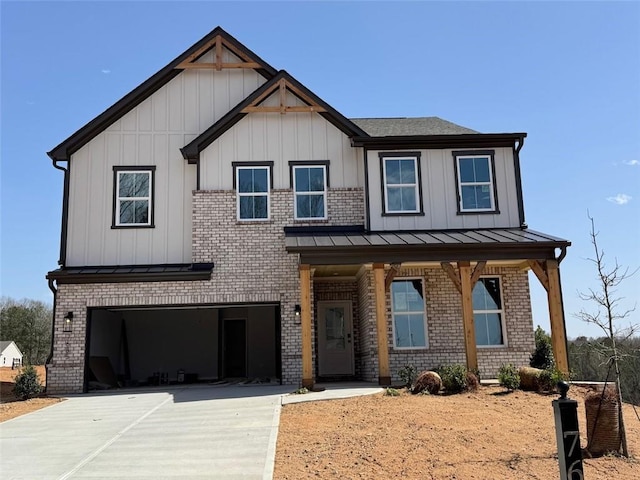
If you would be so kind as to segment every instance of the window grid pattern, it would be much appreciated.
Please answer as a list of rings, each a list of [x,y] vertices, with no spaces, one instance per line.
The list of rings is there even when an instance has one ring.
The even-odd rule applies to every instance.
[[[458,156],[457,158],[460,211],[464,212],[473,211],[490,211],[495,210],[495,204],[493,184],[493,176],[491,162],[489,156],[483,155],[481,156]]]
[[[419,197],[418,190],[417,159],[412,157],[403,158],[401,157],[384,158],[383,162],[384,168],[385,210],[388,213],[414,213],[419,211],[418,204]]]
[[[318,166],[293,166],[294,200],[295,220],[301,220],[314,219],[319,220],[327,218],[327,190],[326,167],[322,165]]]
[[[121,226],[147,226],[151,225],[151,188],[152,176],[150,171],[137,171],[117,171],[117,184],[116,188],[117,196],[116,204],[118,213],[116,219],[116,225]]]
[[[255,166],[239,167],[236,170],[237,206],[237,219],[245,221],[257,221],[269,219],[270,173],[269,167]]]

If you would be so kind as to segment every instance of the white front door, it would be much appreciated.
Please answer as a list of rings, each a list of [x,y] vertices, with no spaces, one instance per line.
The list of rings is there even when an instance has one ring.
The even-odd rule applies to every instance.
[[[354,358],[351,302],[345,301],[320,301],[318,305],[318,362],[320,376],[349,375],[354,375]]]

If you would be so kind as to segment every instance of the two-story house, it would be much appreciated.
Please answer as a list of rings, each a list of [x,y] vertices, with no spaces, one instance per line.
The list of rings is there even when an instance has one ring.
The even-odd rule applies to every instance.
[[[82,392],[96,375],[96,369],[110,368],[123,384],[244,378],[309,386],[319,379],[359,379],[388,384],[407,363],[422,369],[460,362],[490,378],[503,363],[527,364],[534,344],[528,277],[531,269],[547,290],[554,349],[560,369],[568,369],[558,266],[570,242],[526,228],[519,165],[525,133],[482,134],[435,117],[348,119],[287,73],[276,69],[218,27],[170,63],[48,153],[64,176],[60,266],[46,275],[55,297],[53,351],[47,366],[49,392]]]

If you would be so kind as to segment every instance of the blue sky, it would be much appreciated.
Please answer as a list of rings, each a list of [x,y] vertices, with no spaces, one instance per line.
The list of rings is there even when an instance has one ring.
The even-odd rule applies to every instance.
[[[640,2],[529,2],[279,2],[0,2],[1,25],[1,295],[52,301],[44,275],[57,267],[63,178],[45,154],[219,24],[278,70],[283,68],[347,117],[437,116],[485,133],[528,132],[521,158],[526,219],[530,228],[568,239],[573,243],[561,268],[568,336],[597,335],[601,332],[571,316],[586,307],[576,293],[597,286],[594,269],[585,259],[592,256],[587,210],[595,219],[607,260],[634,267],[640,266]],[[534,322],[549,330],[546,296],[535,277],[531,281]],[[640,273],[621,286],[622,308],[632,308],[640,299]],[[640,306],[626,321],[640,323]]]

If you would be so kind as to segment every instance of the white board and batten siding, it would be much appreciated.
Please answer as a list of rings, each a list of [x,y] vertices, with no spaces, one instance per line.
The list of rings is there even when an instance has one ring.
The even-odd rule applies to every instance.
[[[516,178],[512,148],[494,148],[495,176],[499,213],[466,214],[462,215],[458,214],[457,182],[454,164],[454,158],[451,149],[411,150],[420,152],[420,162],[422,189],[422,200],[424,215],[383,215],[384,208],[382,194],[382,183],[379,153],[390,153],[386,151],[371,150],[367,152],[367,164],[369,179],[370,228],[375,231],[388,230],[419,230],[499,228],[519,227],[518,197],[516,186]]]
[[[250,162],[273,161],[273,189],[290,189],[289,161],[330,161],[330,188],[359,187],[364,186],[364,174],[362,158],[362,149],[351,147],[349,138],[341,131],[317,113],[252,113],[247,115],[214,142],[201,152],[201,190],[228,190],[233,188],[233,169],[232,162]],[[287,100],[288,105],[305,105],[289,92]],[[262,105],[269,106],[277,106],[277,94],[269,97]]]
[[[179,150],[228,112],[247,96],[265,82],[264,78],[251,69],[216,70],[185,70],[72,155],[70,163],[70,189],[66,266],[191,263],[192,221],[192,192],[196,187],[196,166],[187,164]],[[113,166],[155,166],[154,228],[112,228],[114,184]],[[226,61],[238,61],[228,51]],[[210,53],[198,61],[213,61]]]

